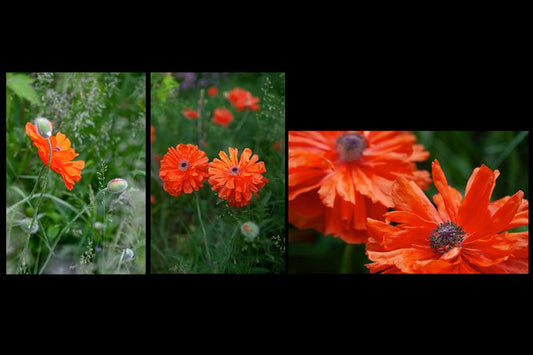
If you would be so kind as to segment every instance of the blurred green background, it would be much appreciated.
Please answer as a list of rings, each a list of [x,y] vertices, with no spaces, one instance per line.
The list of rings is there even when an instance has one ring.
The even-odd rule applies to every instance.
[[[500,172],[492,197],[491,201],[513,194],[520,190],[524,192],[524,198],[528,199],[529,163],[529,140],[528,131],[414,131],[419,143],[424,145],[430,156],[427,161],[417,164],[418,168],[431,171],[431,163],[434,159],[438,159],[450,185],[456,188],[464,195],[464,188],[474,168],[479,166],[483,163],[493,170],[497,168]],[[289,224],[289,245],[288,250],[289,260],[288,265],[289,273],[339,273],[345,256],[345,243],[339,238],[325,236],[320,233],[310,230],[298,230]],[[368,273],[367,268],[363,265],[369,262],[365,254],[365,248],[364,244],[352,246],[349,273]],[[429,189],[424,191],[430,199],[437,191],[432,183]],[[521,227],[516,230],[527,230],[527,227]]]
[[[15,273],[28,234],[18,224],[24,219],[33,217],[40,187],[32,199],[8,209],[31,194],[43,164],[25,131],[26,123],[38,117],[47,117],[53,124],[53,134],[60,132],[66,135],[78,155],[75,159],[86,161],[81,180],[76,183],[72,191],[68,191],[60,175],[51,171],[38,214],[39,230],[29,240],[26,273],[145,273],[145,235],[146,123],[145,111],[146,101],[146,73],[6,73],[6,203],[8,208],[6,229],[7,273]],[[118,177],[126,179],[130,186],[121,196],[104,194],[106,207],[105,220],[102,199],[97,200],[97,209],[93,209],[96,193],[106,187],[108,181]],[[120,263],[125,249],[131,249],[136,256],[127,263]],[[96,223],[105,223],[105,230]],[[88,209],[75,220],[79,212]]]
[[[155,130],[155,140],[152,145],[151,192],[155,201],[151,204],[151,273],[279,273],[285,271],[285,157],[283,141],[285,134],[285,73],[152,73],[151,104],[152,115],[151,123]],[[228,147],[238,148],[240,155],[246,146],[264,162],[267,172],[262,175],[270,180],[252,199],[250,204],[241,208],[229,207],[225,201],[219,199],[206,179],[203,188],[190,194],[173,197],[163,190],[159,174],[159,162],[171,146],[175,147],[178,143],[198,145],[205,152],[211,162],[222,151],[228,152]],[[258,112],[237,111],[224,96],[224,92],[238,87],[250,91],[253,96],[260,99]],[[185,119],[182,112],[185,107],[197,110],[201,90],[204,90],[205,107],[201,117],[202,137],[198,140],[198,120]],[[234,114],[234,119],[226,128],[212,122],[214,108],[228,108]],[[246,242],[240,231],[240,226],[247,221],[255,222],[260,228],[260,233],[253,243]],[[215,97],[208,96],[206,90],[215,85],[219,91]],[[207,246],[203,236],[202,221],[206,230]],[[278,150],[273,146],[279,144]]]

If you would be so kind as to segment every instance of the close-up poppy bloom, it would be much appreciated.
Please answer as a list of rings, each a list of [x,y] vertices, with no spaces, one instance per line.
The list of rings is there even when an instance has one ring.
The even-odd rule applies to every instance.
[[[261,175],[267,171],[263,162],[258,162],[259,158],[257,154],[252,155],[252,151],[248,148],[244,148],[239,160],[238,155],[238,149],[229,147],[229,156],[223,151],[218,152],[220,159],[216,158],[208,164],[209,182],[212,186],[212,190],[217,191],[220,198],[226,200],[230,206],[238,207],[242,207],[250,203],[253,194],[257,195],[258,190],[264,186],[269,180]]]
[[[213,122],[218,124],[224,127],[226,127],[233,121],[234,117],[231,111],[225,108],[217,108],[214,110],[214,114],[212,120]]]
[[[403,131],[289,131],[289,169],[288,174],[289,196],[289,222],[299,229],[312,228],[324,234],[340,237],[348,243],[364,243],[368,237],[366,222],[367,216],[380,220],[387,209],[393,206],[392,193],[392,184],[397,177],[402,177],[425,189],[431,181],[427,171],[417,170],[415,163],[426,160],[429,155],[422,145],[415,144],[416,138],[412,133]]]
[[[236,109],[237,111],[241,111],[244,109],[255,111],[257,111],[261,108],[258,104],[259,98],[255,97],[247,90],[239,88],[234,89],[230,90],[227,96],[228,99]]]
[[[528,201],[524,199],[524,193],[520,190],[513,195],[489,202],[500,171],[493,171],[484,165],[474,169],[467,183],[464,196],[457,190],[449,185],[438,161],[432,163],[432,177],[438,193],[432,197],[436,208],[416,184],[401,177],[392,185],[392,196],[394,211],[385,213],[385,223],[368,217],[368,228],[370,235],[367,245],[367,256],[373,262],[367,265],[371,272],[396,273],[528,273],[528,231],[518,232],[508,231],[514,228],[528,225]]]
[[[218,93],[218,88],[216,86],[212,86],[207,89],[207,94],[211,97],[213,97],[217,95]]]
[[[194,120],[197,119],[198,119],[198,112],[189,108],[184,108],[182,112],[185,118]]]
[[[169,147],[167,152],[162,159],[159,175],[164,184],[162,188],[172,196],[179,196],[183,193],[189,194],[203,187],[202,181],[207,178],[208,159],[206,153],[198,149],[198,145],[186,144],[179,144],[175,147]]]
[[[85,162],[80,160],[74,161],[73,159],[79,155],[71,146],[70,140],[63,134],[58,131],[57,135],[50,136],[50,140],[52,148],[52,158],[50,168],[57,173],[60,174],[68,190],[72,190],[75,183],[81,179],[81,170],[85,167]],[[46,138],[42,137],[38,132],[36,127],[32,123],[28,122],[25,127],[27,135],[31,138],[35,147],[37,147],[39,156],[43,163],[48,167],[49,157],[49,146]]]

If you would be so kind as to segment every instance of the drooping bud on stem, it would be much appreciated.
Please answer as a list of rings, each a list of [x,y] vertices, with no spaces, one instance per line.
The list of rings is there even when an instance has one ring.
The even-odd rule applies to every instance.
[[[44,138],[49,138],[52,134],[52,123],[47,119],[43,117],[40,117],[35,119],[35,124],[34,124],[36,128],[38,133]]]
[[[111,193],[117,194],[122,192],[127,189],[128,185],[128,182],[124,179],[120,178],[117,178],[110,180],[107,186],[107,190]]]

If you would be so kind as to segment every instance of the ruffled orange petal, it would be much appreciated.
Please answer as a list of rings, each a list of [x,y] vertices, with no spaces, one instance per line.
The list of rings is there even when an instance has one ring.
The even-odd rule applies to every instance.
[[[456,222],[457,217],[457,213],[459,206],[457,203],[456,194],[452,191],[451,191],[441,167],[438,160],[434,160],[432,164],[432,171],[433,181],[443,201],[446,213],[445,216],[445,221],[449,221]]]
[[[457,223],[462,226],[466,232],[472,234],[482,227],[485,220],[491,195],[495,185],[496,174],[484,165],[480,167],[475,169],[467,184],[463,201],[458,210]]]
[[[418,186],[413,182],[411,182],[400,176],[393,185],[392,194],[393,202],[396,209],[413,213],[428,221],[432,221],[439,224],[443,222],[441,216]]]

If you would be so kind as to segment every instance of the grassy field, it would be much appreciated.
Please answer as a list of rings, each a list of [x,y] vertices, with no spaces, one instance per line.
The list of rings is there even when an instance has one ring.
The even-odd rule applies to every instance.
[[[285,271],[285,168],[284,140],[285,100],[285,76],[281,73],[153,73],[151,93],[152,101],[152,113],[151,122],[155,129],[155,139],[152,146],[152,172],[151,187],[153,202],[151,206],[151,273],[279,273]],[[159,172],[159,163],[169,147],[176,147],[178,143],[199,145],[211,162],[222,151],[228,152],[228,147],[239,148],[239,154],[247,147],[265,163],[266,171],[263,175],[270,180],[245,207],[229,207],[226,201],[219,199],[207,181],[199,191],[175,197],[163,190]],[[224,92],[238,87],[250,91],[255,97],[259,97],[260,111],[236,111],[224,96]],[[226,128],[212,121],[214,109],[223,107],[230,110],[235,118]],[[258,236],[250,241],[240,232],[244,222],[254,222],[260,229]],[[197,111],[201,94],[206,101],[199,120],[185,118],[182,112],[186,107]],[[218,95],[211,97],[204,91],[212,85],[218,88]]]
[[[421,169],[431,171],[431,163],[434,159],[438,159],[446,175],[449,184],[458,189],[464,196],[464,189],[473,169],[483,163],[492,169],[499,169],[501,174],[496,181],[496,186],[492,196],[492,201],[508,195],[512,195],[519,190],[524,191],[524,198],[528,200],[529,162],[528,148],[529,140],[528,131],[415,131],[419,143],[423,144],[430,155],[429,160],[416,164]],[[292,243],[289,237],[289,273],[338,273],[341,269],[346,244],[341,239],[323,235],[314,231],[308,230],[303,231],[289,226],[289,234],[306,241]],[[365,244],[354,245],[350,265],[350,273],[368,273],[368,269],[363,265],[369,262],[365,254]],[[431,198],[437,191],[432,183],[429,189],[424,192]],[[517,230],[528,230],[526,226],[517,228]]]
[[[145,106],[146,78],[144,73],[7,73],[6,84],[7,89],[6,104],[6,195],[6,243],[7,273],[82,273],[108,274],[113,273],[145,273],[145,227],[146,127]],[[53,134],[64,133],[79,156],[74,160],[83,160],[85,165],[81,172],[81,180],[77,181],[71,191],[67,189],[60,175],[44,166],[24,126],[38,117],[47,117],[53,124]],[[124,178],[128,183],[128,188],[120,194],[112,194],[104,188],[112,178]],[[37,230],[28,231],[34,217]]]

